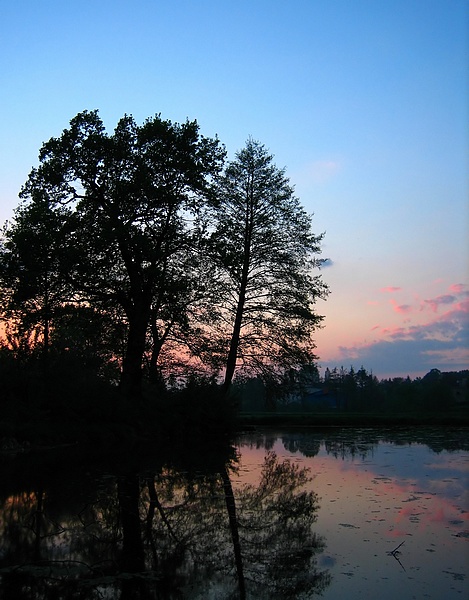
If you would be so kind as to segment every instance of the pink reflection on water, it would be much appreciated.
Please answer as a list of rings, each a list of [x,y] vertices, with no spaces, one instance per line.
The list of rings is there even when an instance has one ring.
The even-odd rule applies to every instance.
[[[325,600],[343,598],[346,589],[348,599],[368,597],[395,598],[404,582],[411,597],[450,598],[469,597],[469,540],[467,533],[469,514],[467,470],[469,459],[468,452],[441,452],[436,454],[423,444],[394,444],[382,442],[367,446],[361,453],[337,455],[326,452],[326,443],[322,439],[316,456],[305,456],[299,451],[288,451],[281,439],[277,437],[272,448],[280,458],[291,460],[309,468],[312,478],[310,486],[321,498],[316,531],[325,537],[327,548],[323,559],[333,575],[333,582],[324,595]],[[262,446],[241,445],[240,474],[238,483],[255,482],[266,451]],[[398,556],[391,553],[402,542]]]

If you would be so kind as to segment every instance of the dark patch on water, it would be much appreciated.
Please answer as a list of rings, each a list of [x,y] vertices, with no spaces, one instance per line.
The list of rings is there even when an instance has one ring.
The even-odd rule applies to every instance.
[[[449,571],[444,570],[443,573],[444,573],[451,576],[455,581],[464,581],[466,577],[466,575],[461,573],[457,573]]]
[[[458,532],[460,533],[455,534],[455,537],[465,538],[469,538],[469,531],[465,530],[467,531]]]

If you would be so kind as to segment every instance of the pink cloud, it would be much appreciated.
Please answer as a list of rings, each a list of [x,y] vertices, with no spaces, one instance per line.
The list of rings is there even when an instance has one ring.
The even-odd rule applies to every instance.
[[[394,311],[400,314],[407,314],[411,312],[412,310],[412,306],[407,304],[400,305],[393,299],[389,301],[392,305]]]
[[[449,286],[449,291],[450,291],[457,294],[465,293],[465,288],[468,287],[464,284],[461,283],[457,284],[453,284]]]
[[[452,338],[458,330],[465,330],[468,326],[467,318],[466,316],[469,312],[469,300],[465,300],[456,304],[449,310],[430,321],[426,323],[404,327],[388,327],[381,330],[382,335],[394,340],[407,339],[437,339],[442,340]]]
[[[414,376],[421,375],[435,367],[453,370],[467,369],[469,365],[469,298],[448,306],[448,311],[435,315],[425,323],[385,327],[376,325],[372,330],[378,338],[371,341],[364,340],[349,346],[340,346],[335,361],[348,361],[357,366],[361,364],[381,376],[385,374],[401,375],[410,374]]]
[[[453,293],[442,294],[438,296],[420,301],[417,296],[414,298],[416,302],[419,302],[419,306],[408,304],[399,304],[395,299],[391,299],[390,302],[394,311],[399,314],[409,314],[418,310],[422,312],[423,311],[430,310],[435,313],[439,313],[440,307],[453,305],[461,298],[469,297],[468,286],[465,284],[460,283],[456,284],[452,284],[448,289]],[[393,293],[398,291],[402,291],[402,288],[394,286],[388,286],[380,289],[380,292],[385,293]],[[374,303],[370,300],[367,304],[371,305]]]
[[[389,328],[383,328],[381,329],[381,333],[384,335],[390,335],[393,330],[394,329],[387,327]]]
[[[378,305],[387,308],[388,317],[377,316],[374,300],[368,301],[369,315],[372,319],[362,339],[350,340],[349,344],[340,345],[331,357],[327,357],[328,367],[351,363],[356,367],[363,365],[379,377],[388,376],[422,376],[432,368],[455,371],[469,368],[469,285],[461,283],[450,284],[446,281],[432,292],[425,296],[397,286],[389,286],[378,288],[381,293],[387,294]]]

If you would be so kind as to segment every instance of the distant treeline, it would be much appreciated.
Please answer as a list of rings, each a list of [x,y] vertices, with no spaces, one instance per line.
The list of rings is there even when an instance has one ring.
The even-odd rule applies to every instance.
[[[242,409],[248,411],[277,410],[320,411],[401,413],[406,412],[443,412],[447,410],[462,409],[469,406],[469,370],[453,372],[443,372],[434,368],[424,376],[413,379],[409,377],[398,377],[380,380],[362,366],[359,370],[341,368],[326,369],[325,376],[321,377],[316,367],[308,367],[297,371],[293,370],[287,373],[281,385],[266,386],[258,379],[248,380],[238,388]]]

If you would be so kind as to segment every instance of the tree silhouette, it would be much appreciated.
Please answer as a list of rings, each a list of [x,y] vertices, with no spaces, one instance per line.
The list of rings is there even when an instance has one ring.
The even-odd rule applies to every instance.
[[[173,443],[144,459],[141,455],[110,457],[100,464],[83,462],[83,453],[68,453],[68,468],[63,468],[64,457],[55,455],[23,469],[9,463],[0,491],[0,534],[2,541],[0,595],[17,598],[100,598],[104,595],[119,598],[243,597],[268,598],[311,598],[325,588],[331,580],[328,571],[320,569],[318,557],[324,548],[324,539],[314,532],[319,498],[310,488],[311,477],[308,470],[268,452],[256,482],[242,484],[236,477],[237,462],[232,445],[224,442],[220,444],[199,445],[192,453],[180,453]],[[23,467],[31,462],[29,458],[22,462]]]
[[[123,116],[112,135],[107,134],[97,111],[85,111],[77,115],[59,138],[51,138],[40,150],[40,166],[32,171],[21,193],[31,211],[41,202],[46,202],[50,212],[57,218],[66,210],[67,232],[67,248],[58,257],[57,272],[77,299],[96,307],[120,306],[127,329],[120,388],[128,398],[141,395],[142,361],[146,346],[147,332],[156,297],[165,286],[173,284],[167,277],[167,265],[185,245],[191,221],[201,203],[206,202],[212,193],[211,179],[221,167],[224,152],[218,141],[200,136],[196,121],[174,124],[157,115],[138,126],[131,116]],[[22,227],[17,221],[12,230]],[[54,229],[49,229],[49,234],[54,236]],[[8,248],[13,254],[17,248]]]
[[[273,158],[262,144],[249,138],[245,146],[227,166],[220,180],[214,231],[212,235],[214,266],[224,283],[225,292],[218,308],[224,316],[225,326],[217,333],[225,343],[218,346],[227,348],[224,361],[225,372],[224,387],[228,391],[237,367],[253,372],[275,374],[278,370],[301,366],[314,360],[314,343],[312,335],[323,319],[313,311],[313,306],[317,299],[327,297],[327,287],[313,270],[322,264],[316,256],[320,251],[321,235],[313,235],[311,228],[311,218],[299,203],[284,171],[274,165]]]

